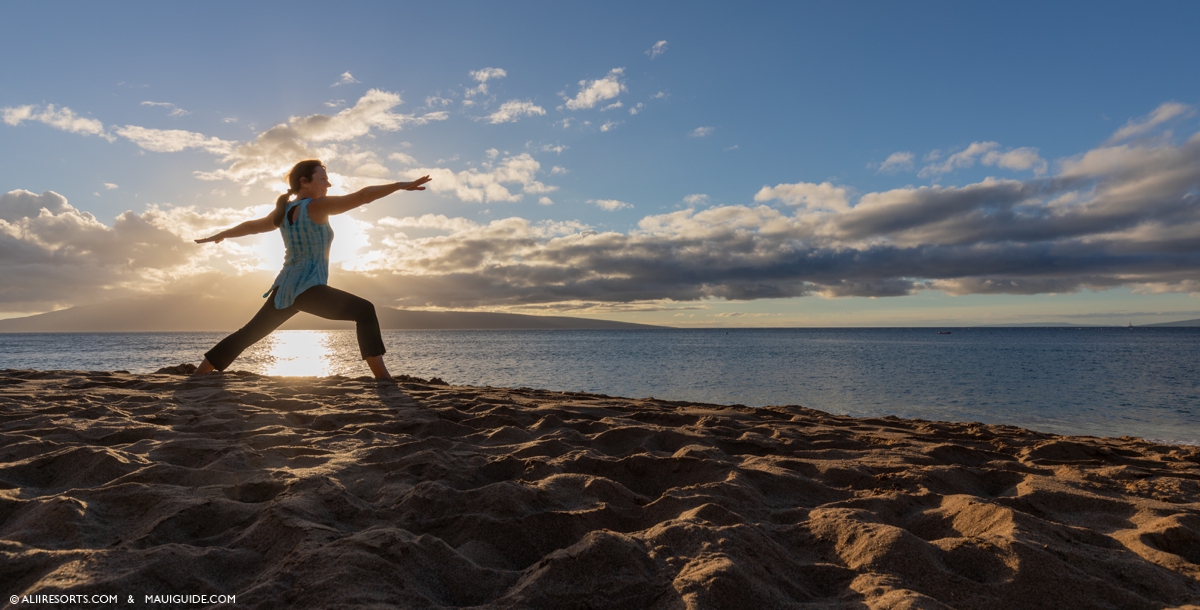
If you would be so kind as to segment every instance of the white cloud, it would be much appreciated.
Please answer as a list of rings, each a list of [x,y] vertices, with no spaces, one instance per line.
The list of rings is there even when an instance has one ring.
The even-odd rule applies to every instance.
[[[490,148],[485,151],[485,154],[489,160],[492,160],[499,156],[500,152],[497,148]]]
[[[624,122],[622,121],[607,121],[601,125],[600,130],[602,132],[606,132],[616,128],[618,126]]]
[[[345,105],[346,100],[342,99],[336,99],[338,100],[333,100],[325,102],[324,105],[329,108],[339,108]]]
[[[527,153],[503,158],[495,167],[473,168],[458,172],[445,168],[412,168],[402,171],[406,177],[414,178],[429,174],[433,179],[429,186],[433,193],[454,195],[462,201],[478,203],[493,202],[513,202],[522,200],[524,194],[539,195],[557,190],[556,186],[547,185],[537,180],[536,176],[540,169],[540,163]],[[513,192],[506,184],[520,187],[520,192]]]
[[[621,101],[616,102],[608,105],[601,108],[601,112],[613,109],[618,109],[624,106]]]
[[[354,78],[351,73],[347,71],[340,75],[339,79],[330,86],[335,87],[343,85],[354,84],[360,83],[360,81]]]
[[[985,165],[1017,170],[1033,170],[1036,176],[1044,174],[1048,167],[1048,163],[1039,157],[1037,149],[1025,147],[1002,152],[998,142],[986,141],[988,142],[973,142],[965,149],[946,157],[944,161],[927,165],[918,173],[918,177],[927,177],[948,173],[955,170],[972,167],[978,160]],[[940,151],[932,151],[925,157],[929,160],[936,160],[940,158]]]
[[[544,196],[539,198],[538,203],[541,205],[552,205],[555,203],[549,198]]]
[[[631,204],[617,200],[611,199],[589,199],[587,202],[607,211],[615,211],[623,209],[630,209],[634,207]]]
[[[660,91],[650,97],[650,99],[661,99],[666,98],[668,94],[662,91]]]
[[[1195,114],[1195,108],[1189,105],[1175,102],[1169,102],[1162,104],[1149,114],[1143,117],[1131,119],[1121,128],[1111,136],[1108,142],[1112,143],[1146,134],[1158,126],[1176,118],[1189,117]]]
[[[709,196],[705,194],[691,194],[683,197],[683,202],[691,206],[699,205],[708,203],[709,199]]]
[[[494,80],[506,77],[508,73],[503,69],[490,67],[479,70],[470,72],[471,77],[475,80],[481,83],[485,83],[490,80]]]
[[[78,134],[99,136],[110,141],[115,139],[105,131],[102,121],[78,116],[68,107],[56,107],[53,103],[42,108],[32,105],[28,105],[17,107],[7,107],[2,109],[3,121],[9,125],[16,126],[27,120],[41,122],[60,130]]]
[[[161,130],[129,125],[116,129],[117,134],[132,141],[143,149],[155,152],[176,152],[192,148],[198,148],[213,154],[224,155],[229,154],[237,143],[233,141],[228,141],[213,137],[207,137],[202,134],[181,130]]]
[[[818,184],[801,182],[793,184],[779,184],[774,187],[763,186],[753,199],[757,202],[779,200],[788,205],[814,210],[844,211],[849,209],[849,202],[847,189],[843,187],[837,187],[828,182]]]
[[[714,131],[714,127],[707,126],[703,126],[695,129],[688,134],[693,137],[705,137],[709,135]]]
[[[1004,152],[992,151],[987,152],[980,161],[983,165],[993,166],[1022,171],[1032,170],[1038,176],[1043,175],[1049,166],[1046,161],[1041,159],[1036,148],[1023,147]]]
[[[913,169],[915,156],[912,152],[905,151],[901,151],[890,154],[887,158],[879,167],[878,172],[883,173],[894,173],[900,171],[908,171]]]
[[[639,101],[637,104],[629,109],[629,114],[634,115],[638,114],[645,106],[645,104]]]
[[[347,108],[333,115],[316,114],[305,117],[292,117],[286,122],[260,133],[253,141],[239,145],[223,158],[230,166],[211,172],[195,172],[198,178],[212,180],[227,179],[247,185],[262,181],[278,181],[298,159],[320,158],[328,163],[335,160],[346,151],[329,143],[345,142],[367,135],[373,130],[395,131],[411,125],[419,125],[448,118],[448,113],[444,111],[431,112],[420,115],[395,113],[391,110],[402,103],[399,94],[373,89],[362,96],[353,107]]]
[[[553,175],[567,174],[569,170],[560,166],[552,166],[550,173]]]
[[[657,42],[649,49],[645,53],[652,59],[653,59],[663,54],[667,49],[667,41],[661,40]]]
[[[119,188],[118,184],[106,182],[102,185],[108,190],[114,190]]]
[[[536,105],[529,101],[511,100],[503,104],[494,112],[486,117],[489,123],[494,124],[514,122],[522,117],[546,115],[546,111],[541,107]]]
[[[453,101],[452,99],[435,96],[430,96],[425,98],[425,104],[429,107],[444,107],[450,105]]]
[[[418,164],[415,158],[405,153],[399,152],[395,152],[388,155],[388,159],[396,161],[406,165],[414,165]]]
[[[571,110],[590,109],[600,103],[616,97],[625,90],[625,86],[620,81],[624,68],[614,68],[603,78],[591,81],[583,80],[579,81],[580,90],[575,97],[567,100],[565,106]]]
[[[561,154],[565,150],[569,149],[569,146],[558,144],[553,145],[547,144],[542,145],[540,150],[544,152],[554,152],[557,154]]]
[[[500,68],[484,68],[484,69],[470,72],[470,76],[480,84],[476,87],[467,89],[464,93],[465,97],[469,98],[474,96],[488,93],[487,81],[492,80],[497,80],[506,77],[507,72]],[[468,100],[464,100],[464,105],[474,105],[468,103]]]
[[[140,105],[156,107],[162,107],[170,109],[169,116],[176,117],[184,116],[191,113],[179,107],[172,103],[147,101],[143,101]]]

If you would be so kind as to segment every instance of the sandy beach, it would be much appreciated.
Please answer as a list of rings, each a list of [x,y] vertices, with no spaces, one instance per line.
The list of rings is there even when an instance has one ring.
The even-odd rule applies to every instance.
[[[116,594],[125,607],[204,607],[206,603],[155,603],[145,596],[234,595],[239,608],[1083,608],[1168,608],[1200,603],[1200,447],[1160,445],[1139,440],[1057,436],[1006,426],[838,416],[796,406],[746,408],[522,389],[458,387],[412,378],[390,385],[363,378],[273,378],[238,372],[195,378],[166,368],[161,373],[0,371],[0,578],[4,607],[25,607],[11,596]]]

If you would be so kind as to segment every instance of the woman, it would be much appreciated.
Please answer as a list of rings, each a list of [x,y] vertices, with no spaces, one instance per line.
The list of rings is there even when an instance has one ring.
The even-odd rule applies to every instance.
[[[329,216],[346,212],[400,190],[424,190],[431,177],[425,176],[414,181],[367,187],[349,195],[326,196],[330,186],[326,169],[320,160],[307,160],[296,164],[288,175],[289,191],[277,199],[275,209],[269,216],[245,222],[207,238],[197,239],[196,243],[220,243],[223,239],[268,232],[280,227],[286,248],[284,267],[265,297],[270,297],[249,323],[220,342],[206,354],[195,374],[202,374],[224,369],[244,350],[267,335],[300,310],[328,319],[354,320],[361,355],[377,379],[392,379],[383,362],[385,350],[375,309],[369,301],[327,285],[329,256],[333,232],[328,223]]]

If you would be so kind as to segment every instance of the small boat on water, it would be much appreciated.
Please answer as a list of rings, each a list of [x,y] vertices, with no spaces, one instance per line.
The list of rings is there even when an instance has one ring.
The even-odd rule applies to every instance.
[[[937,334],[942,335],[949,335],[953,333],[950,331],[938,331]]]

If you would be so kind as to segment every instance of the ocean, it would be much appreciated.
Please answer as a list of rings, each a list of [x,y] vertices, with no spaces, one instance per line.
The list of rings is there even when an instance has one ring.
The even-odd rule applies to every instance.
[[[957,328],[944,335],[928,328],[866,328],[862,329],[724,329],[444,331],[384,331],[388,365],[392,373],[441,378],[454,384],[524,387],[751,406],[794,404],[839,414],[862,416],[892,415],[927,419],[1008,424],[1054,433],[1103,436],[1132,436],[1172,443],[1200,444],[1200,328]],[[226,333],[0,333],[0,369],[122,370],[143,374],[183,362],[195,362]],[[368,375],[359,357],[353,331],[278,331],[243,354],[230,368],[274,375]]]

